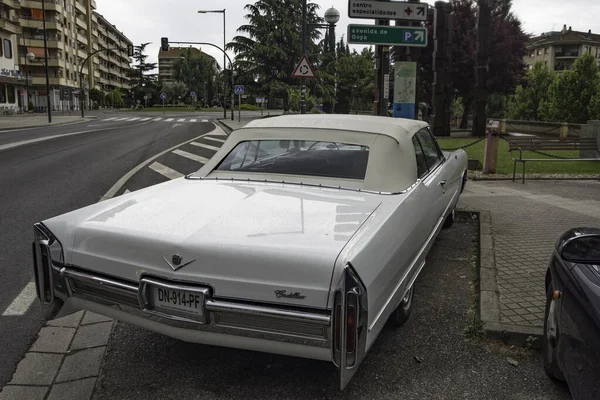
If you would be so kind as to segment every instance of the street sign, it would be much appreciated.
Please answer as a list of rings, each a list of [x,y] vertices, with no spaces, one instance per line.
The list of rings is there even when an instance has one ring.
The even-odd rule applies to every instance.
[[[144,95],[144,100],[148,100],[149,96],[148,98],[148,95]]]
[[[400,27],[350,24],[348,27],[347,42],[351,44],[360,44],[389,45],[394,45],[412,47],[427,47],[427,29],[418,27]]]
[[[164,100],[167,98],[167,94],[163,92],[164,93],[161,93],[160,97],[163,101]]]
[[[386,2],[371,0],[349,0],[348,5],[348,15],[350,18],[371,19],[393,20],[426,21],[428,16],[428,3]]]
[[[414,119],[415,115],[415,110],[417,67],[417,62],[408,62],[400,61],[395,63],[394,94],[393,117],[398,118],[403,118]]]
[[[295,68],[292,74],[292,77],[297,78],[315,78],[315,72],[312,66],[309,61],[307,56],[303,56]]]
[[[234,91],[236,95],[240,95],[244,94],[244,85],[235,85],[235,89]]]
[[[194,98],[196,97],[196,94],[193,90],[191,93],[190,91],[190,96]]]
[[[264,103],[265,98],[263,97],[256,97],[256,103]]]

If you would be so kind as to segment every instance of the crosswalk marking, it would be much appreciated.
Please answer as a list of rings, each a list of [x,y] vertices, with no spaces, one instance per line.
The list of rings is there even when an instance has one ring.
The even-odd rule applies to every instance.
[[[137,117],[133,118],[127,119],[127,121],[135,121],[140,119],[140,117]]]
[[[225,140],[216,138],[208,137],[204,137],[204,139],[214,141],[220,143],[225,143]]]
[[[180,120],[179,118],[177,122],[185,122],[185,119],[181,118]]]
[[[197,120],[195,119],[190,119],[190,122],[197,122]]]
[[[118,118],[114,120],[116,121],[123,121],[129,119],[126,117],[124,118]]]
[[[153,119],[153,121],[160,121],[164,118],[160,117],[158,118]]]
[[[115,118],[117,117],[113,117],[112,118],[102,119],[105,121],[109,121],[117,119]]]
[[[131,191],[127,189],[124,191],[124,194],[130,193]]]
[[[149,117],[145,118],[139,120],[141,121],[147,121],[151,119],[152,118]]]
[[[217,151],[220,149],[217,147],[201,143],[195,142],[191,142],[190,144],[195,146],[200,147],[211,150]]]
[[[170,122],[174,120],[174,118],[169,118],[164,121],[166,122]]]
[[[184,175],[164,165],[157,162],[152,163],[149,167],[150,168],[156,172],[168,178],[169,179],[175,179],[183,177]]]
[[[30,281],[20,293],[4,311],[1,316],[9,316],[24,315],[36,299],[36,286],[34,281]]]
[[[208,122],[208,120],[207,119],[203,119],[202,122]]]
[[[204,164],[208,162],[209,160],[205,158],[192,153],[187,152],[179,149],[173,151],[173,153],[181,156],[198,162]]]

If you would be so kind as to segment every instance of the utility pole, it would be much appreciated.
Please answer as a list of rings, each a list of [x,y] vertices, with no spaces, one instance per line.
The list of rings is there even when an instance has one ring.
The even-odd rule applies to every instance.
[[[46,1],[42,0],[42,17],[43,21],[44,41],[44,48],[45,70],[46,85],[47,97],[48,121],[50,124],[52,121],[50,98],[49,72],[48,67],[48,57],[47,38],[46,21],[45,6],[45,2]]]
[[[374,115],[385,116],[387,115],[387,96],[384,92],[384,84],[385,74],[389,75],[390,57],[389,46],[385,45],[377,45],[375,53],[376,60],[376,77],[375,88]],[[376,20],[376,26],[390,26],[389,20]],[[388,1],[390,0],[383,0]]]
[[[302,47],[301,46],[302,57],[307,56],[307,0],[302,0],[302,35],[301,33]],[[301,90],[301,114],[306,114],[306,83],[305,79],[302,79]]]
[[[452,50],[453,40],[452,36],[453,28],[453,18],[451,14],[451,7],[449,3],[442,1],[435,2],[434,21],[434,43],[433,64],[434,77],[433,88],[433,106],[432,127],[434,135],[439,136],[450,136],[451,103],[452,99],[450,84],[450,76],[452,57]]]
[[[474,94],[474,115],[472,131],[473,136],[484,136],[486,133],[486,103],[488,94],[487,79],[489,64],[489,50],[490,32],[491,10],[488,0],[478,0],[477,23],[477,43],[476,62],[475,77],[476,75]]]

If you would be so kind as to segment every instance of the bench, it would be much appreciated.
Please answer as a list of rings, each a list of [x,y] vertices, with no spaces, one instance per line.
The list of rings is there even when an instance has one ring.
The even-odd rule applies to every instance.
[[[536,161],[540,162],[553,161],[600,161],[599,155],[599,151],[596,138],[567,138],[561,139],[534,137],[508,137],[509,151],[514,164],[513,169],[513,181],[515,181],[517,161],[522,163],[522,183],[525,183],[525,165],[526,161]],[[588,150],[596,151],[597,158],[564,158],[560,157],[552,158],[523,158],[523,151],[532,151],[536,152],[547,151],[574,151]],[[518,158],[515,158],[513,152],[519,151]]]

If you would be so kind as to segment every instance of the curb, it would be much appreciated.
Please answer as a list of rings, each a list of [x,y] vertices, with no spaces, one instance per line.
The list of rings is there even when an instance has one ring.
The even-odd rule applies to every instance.
[[[533,337],[540,339],[543,335],[541,329],[527,326],[520,326],[501,323],[500,314],[500,296],[497,281],[497,272],[494,251],[494,241],[492,233],[491,214],[489,211],[479,211],[479,261],[478,265],[479,285],[479,314],[480,318],[483,323],[483,329],[487,337],[502,341],[506,344],[513,345],[526,346],[530,338]]]
[[[79,120],[75,121],[64,122],[58,123],[47,123],[39,125],[34,125],[22,127],[0,128],[0,132],[5,131],[23,130],[30,129],[48,127],[67,125],[76,124],[82,123],[91,120],[100,118],[97,116],[92,116],[88,117],[85,117]]]
[[[214,119],[214,123],[223,129],[228,136],[233,130],[230,126],[223,122],[219,119],[216,119],[215,121]]]
[[[526,181],[531,180],[541,181],[542,180],[571,180],[575,181],[582,180],[600,180],[600,175],[596,174],[581,174],[577,175],[559,174],[533,174],[529,176],[526,175]],[[512,181],[512,175],[492,175],[482,176],[478,173],[473,171],[468,171],[468,179],[475,181]],[[515,179],[515,183],[521,183],[521,177],[517,176]]]

